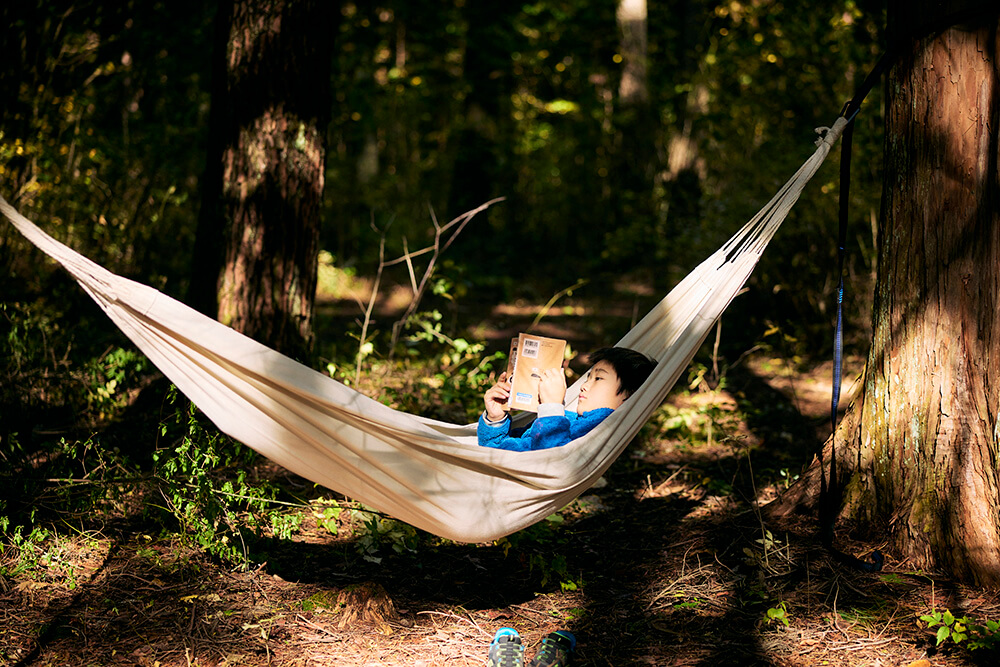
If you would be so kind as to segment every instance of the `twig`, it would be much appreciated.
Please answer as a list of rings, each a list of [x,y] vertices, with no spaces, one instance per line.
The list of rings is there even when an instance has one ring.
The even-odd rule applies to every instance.
[[[359,344],[359,348],[356,363],[355,385],[359,384],[360,378],[362,361],[364,356],[363,351],[367,336],[368,328],[378,293],[381,279],[384,268],[384,254],[386,234],[391,221],[384,230],[378,230],[372,220],[371,225],[372,229],[380,234],[379,255],[379,264],[369,300],[365,313]]]
[[[761,537],[764,556],[764,567],[769,569],[769,549],[767,537],[767,531],[760,511],[757,492],[750,457],[750,449],[746,448],[746,455],[754,497],[752,503],[756,515],[760,526],[762,538]]]
[[[505,200],[505,196],[491,200],[459,216],[442,226],[438,223],[434,210],[430,210],[431,220],[435,231],[434,240],[431,246],[415,253],[406,253],[402,259],[406,261],[411,274],[416,277],[412,267],[409,263],[411,258],[430,251],[432,255],[416,288],[410,303],[400,319],[393,326],[393,331],[389,351],[389,360],[393,358],[400,333],[408,320],[416,311],[425,293],[430,279],[434,272],[439,257],[446,251],[469,222],[479,213],[485,210],[494,204]],[[442,242],[443,235],[454,227],[454,231]]]
[[[295,616],[302,622],[312,628],[330,636],[336,638],[340,639],[340,637],[334,633],[310,621],[299,614]]]
[[[463,621],[471,625],[481,633],[485,635],[489,634],[481,628],[475,621],[449,612],[442,612],[430,610],[425,611],[420,611],[416,614],[438,615],[452,618]]]
[[[536,325],[543,319],[554,304],[563,296],[570,294],[575,290],[587,284],[590,281],[587,279],[580,279],[573,285],[558,292],[549,299],[536,316],[526,331],[531,332]]]
[[[511,604],[513,605],[508,605],[512,608],[530,612],[543,616],[549,617],[550,613],[547,611],[540,611],[521,605],[515,605]]]
[[[839,614],[837,610],[837,600],[839,596],[839,585],[834,581],[836,587],[832,606],[833,612],[832,616],[835,627],[849,640],[851,639],[849,635],[839,624]]]
[[[716,329],[716,334],[713,346],[712,360],[713,378],[714,383],[719,384],[718,355],[721,336],[721,317],[717,320]]]

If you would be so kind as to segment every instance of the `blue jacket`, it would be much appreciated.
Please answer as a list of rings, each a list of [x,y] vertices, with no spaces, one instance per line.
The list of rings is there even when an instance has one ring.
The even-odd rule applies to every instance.
[[[506,419],[498,424],[492,425],[485,420],[485,414],[481,415],[477,428],[479,446],[516,451],[531,451],[559,447],[585,435],[599,424],[614,411],[610,408],[601,408],[585,412],[581,415],[565,410],[563,415],[547,414],[546,405],[539,409],[539,416],[525,432],[517,437],[509,435],[511,420]]]

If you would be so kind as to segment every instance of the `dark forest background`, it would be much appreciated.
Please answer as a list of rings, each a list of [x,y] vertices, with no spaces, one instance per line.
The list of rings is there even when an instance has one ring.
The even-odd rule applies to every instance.
[[[575,296],[629,300],[661,295],[765,203],[811,151],[816,127],[830,124],[879,54],[884,13],[881,1],[812,2],[672,0],[648,3],[646,67],[638,92],[623,86],[624,53],[634,60],[636,47],[624,42],[614,3],[584,0],[507,3],[406,1],[341,3],[334,31],[326,191],[321,235],[322,263],[349,277],[372,276],[378,264],[378,229],[387,229],[387,257],[430,241],[432,215],[443,222],[496,196],[507,197],[471,223],[438,267],[439,299],[458,310],[521,300],[536,304],[585,278]],[[5,2],[1,81],[0,179],[5,197],[49,232],[113,270],[182,297],[188,291],[206,151],[215,2]],[[777,328],[798,354],[828,354],[835,283],[837,171],[835,154],[790,216],[753,277],[750,291],[734,302],[723,346],[738,352]],[[880,93],[874,91],[857,121],[848,276],[848,313],[859,345],[867,335],[881,151]],[[0,273],[5,304],[42,304],[32,312],[72,311],[84,296],[6,226],[0,229]],[[321,308],[316,354],[335,358],[337,330],[324,327]],[[403,269],[389,281],[408,282]]]

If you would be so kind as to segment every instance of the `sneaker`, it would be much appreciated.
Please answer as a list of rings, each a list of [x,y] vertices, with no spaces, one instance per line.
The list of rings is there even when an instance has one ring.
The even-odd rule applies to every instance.
[[[524,649],[518,632],[511,628],[501,628],[496,634],[490,645],[486,667],[524,667]]]
[[[543,638],[541,647],[530,663],[528,667],[566,667],[569,663],[570,657],[575,648],[576,640],[573,634],[563,629],[552,633]]]

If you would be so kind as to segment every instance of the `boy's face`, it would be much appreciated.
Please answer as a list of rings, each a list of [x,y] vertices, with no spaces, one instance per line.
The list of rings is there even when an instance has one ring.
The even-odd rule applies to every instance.
[[[577,407],[578,414],[601,408],[617,409],[625,401],[625,394],[618,394],[619,379],[612,365],[606,361],[600,361],[589,370],[585,381],[581,387]]]

